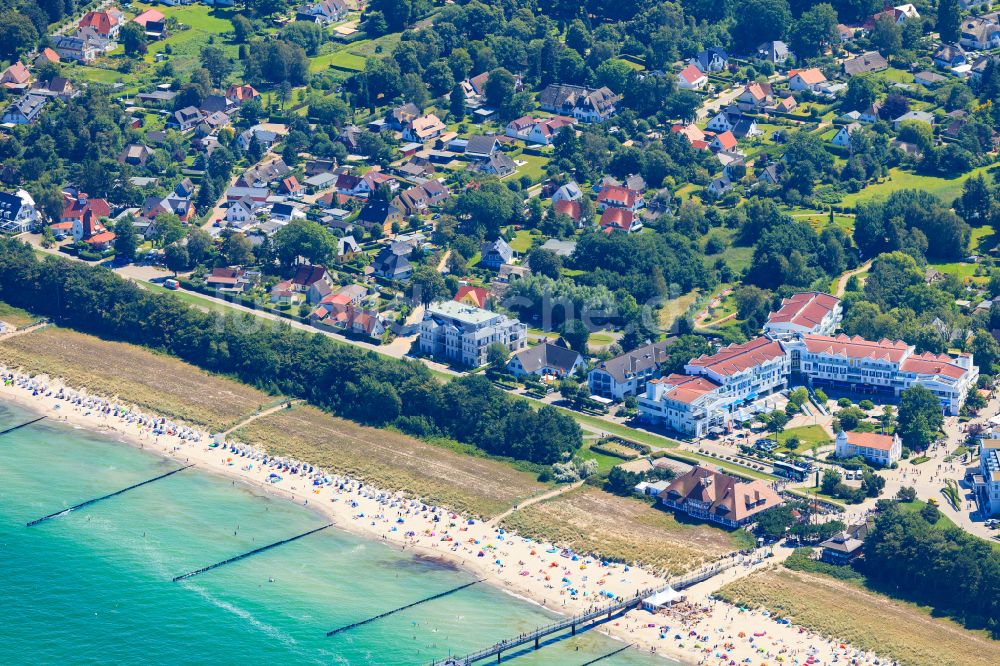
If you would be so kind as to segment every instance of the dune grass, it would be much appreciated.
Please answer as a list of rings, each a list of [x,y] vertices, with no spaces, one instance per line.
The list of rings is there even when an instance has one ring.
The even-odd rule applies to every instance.
[[[553,542],[559,546],[616,560],[643,565],[655,570],[675,575],[683,573],[744,545],[741,532],[730,532],[702,524],[679,522],[673,515],[636,499],[619,497],[591,487],[584,486],[552,499],[537,503],[513,513],[503,521],[504,526],[530,537]]]
[[[765,608],[815,632],[894,659],[904,666],[963,666],[971,664],[1000,663],[1000,642],[991,640],[985,632],[968,631],[952,621],[933,617],[923,608],[863,589],[858,584],[824,575],[778,568],[757,573],[727,585],[718,594],[721,598],[744,607]]]
[[[26,311],[7,304],[0,301],[0,320],[19,328],[23,328],[37,321],[39,318]]]
[[[119,399],[154,413],[214,430],[221,430],[236,424],[262,407],[274,402],[276,398],[256,389],[229,379],[213,375],[177,359],[152,352],[142,347],[104,340],[77,332],[52,326],[0,341],[0,364],[62,379],[68,386]]]
[[[332,416],[312,407],[294,407],[259,419],[236,431],[234,437],[246,443],[263,446],[273,454],[292,457],[361,479],[383,489],[403,492],[466,514],[488,517],[501,513],[527,498],[546,491],[550,487],[536,481],[533,475],[496,460],[469,455],[475,451],[434,445],[399,433],[367,427]]]

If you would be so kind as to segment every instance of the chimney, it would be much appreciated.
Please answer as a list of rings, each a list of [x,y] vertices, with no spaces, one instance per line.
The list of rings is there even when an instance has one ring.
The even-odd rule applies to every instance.
[[[88,194],[84,192],[79,192],[77,195],[77,199],[78,203],[82,206],[86,205],[88,200]]]
[[[93,220],[93,213],[91,209],[87,208],[83,215],[82,221],[83,231],[83,239],[88,239],[94,235]]]

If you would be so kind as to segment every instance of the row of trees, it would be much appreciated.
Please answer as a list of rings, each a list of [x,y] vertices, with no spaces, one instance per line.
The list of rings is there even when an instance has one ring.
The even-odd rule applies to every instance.
[[[422,363],[392,359],[284,325],[266,325],[257,317],[236,315],[222,317],[194,310],[169,295],[151,294],[106,269],[52,257],[40,261],[28,245],[12,239],[0,240],[0,299],[52,319],[56,323],[108,338],[139,344],[169,353],[212,372],[228,374],[268,391],[302,398],[343,417],[378,426],[390,425],[423,437],[447,437],[482,448],[487,452],[550,464],[581,446],[581,432],[573,419],[548,406],[537,410],[492,386],[485,378],[473,376],[457,379],[442,387]]]

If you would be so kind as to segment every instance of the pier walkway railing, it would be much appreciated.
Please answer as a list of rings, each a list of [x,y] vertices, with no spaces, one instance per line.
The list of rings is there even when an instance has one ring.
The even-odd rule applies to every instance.
[[[633,596],[601,608],[593,609],[524,634],[501,641],[481,650],[459,657],[450,657],[432,662],[432,666],[470,666],[476,662],[495,656],[499,664],[502,653],[525,645],[534,644],[534,649],[539,649],[541,640],[569,629],[572,635],[576,634],[578,628],[587,628],[605,623],[620,615],[641,605],[643,600],[659,592],[672,588],[679,591],[711,578],[734,564],[730,562],[720,563],[691,575],[672,581],[668,585],[638,592]]]

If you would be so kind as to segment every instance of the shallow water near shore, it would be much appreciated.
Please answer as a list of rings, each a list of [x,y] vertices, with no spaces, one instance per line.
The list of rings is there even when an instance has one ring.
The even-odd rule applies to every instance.
[[[258,663],[425,664],[449,654],[462,654],[556,620],[557,616],[483,583],[330,638],[326,632],[475,580],[469,574],[333,528],[178,583],[170,581],[175,576],[323,525],[323,518],[299,505],[266,496],[251,487],[191,469],[28,529],[25,522],[175,469],[177,463],[87,431],[47,421],[0,436],[0,651],[0,664],[109,663]],[[509,662],[528,665],[582,664],[625,646],[592,630],[521,655]],[[628,650],[599,663],[620,666],[650,666],[675,662]],[[34,414],[9,403],[0,403],[0,430],[31,419]]]

